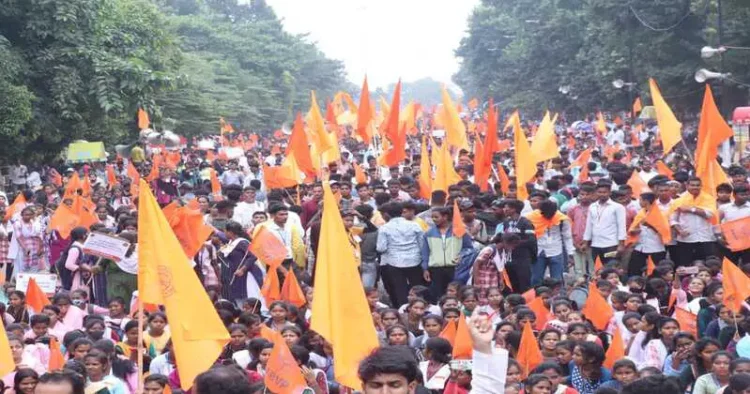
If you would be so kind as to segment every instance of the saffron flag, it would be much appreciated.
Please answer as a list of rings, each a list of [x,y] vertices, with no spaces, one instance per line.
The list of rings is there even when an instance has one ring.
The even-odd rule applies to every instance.
[[[270,267],[264,280],[260,291],[264,298],[267,306],[273,302],[281,299],[280,286],[280,281],[277,270],[277,267]]]
[[[5,376],[14,371],[16,368],[15,362],[12,354],[6,330],[4,324],[0,324],[0,376]]]
[[[737,314],[742,310],[742,304],[750,295],[750,278],[737,266],[725,257],[722,266],[722,273],[724,293],[723,303],[732,311]]]
[[[218,178],[217,170],[210,168],[210,176],[211,192],[214,200],[218,201],[222,199],[222,189],[221,184]]]
[[[527,377],[533,369],[543,362],[543,356],[539,348],[538,343],[535,337],[530,323],[527,321],[523,326],[521,338],[516,359],[521,366],[521,373],[523,377]]]
[[[467,230],[460,211],[458,204],[458,200],[455,198],[453,205],[452,227],[453,231],[453,235],[458,238],[462,238],[466,234]]]
[[[139,129],[141,130],[149,128],[150,122],[149,117],[145,110],[141,109],[139,109],[137,115],[137,121]]]
[[[438,151],[435,164],[436,170],[432,191],[441,190],[447,192],[449,186],[458,183],[461,179],[456,172],[453,163],[447,144],[443,143],[437,150]],[[436,150],[433,147],[433,152]]]
[[[118,183],[116,175],[114,170],[114,166],[112,165],[107,165],[106,168],[107,182],[109,187],[111,188],[117,185]]]
[[[198,210],[187,207],[176,207],[172,210],[165,207],[164,213],[182,248],[188,258],[192,259],[204,245],[214,231],[214,228],[205,223],[202,213]]]
[[[637,97],[633,103],[632,107],[633,117],[637,116],[642,110],[643,109],[642,102],[640,97]]]
[[[328,150],[332,148],[325,126],[325,123],[316,99],[315,92],[311,90],[311,106],[309,114],[309,126],[314,137],[313,137],[317,145],[317,150],[319,154],[323,154]]]
[[[371,138],[370,123],[372,122],[374,115],[372,109],[372,105],[370,101],[370,96],[367,77],[365,76],[361,91],[357,117],[357,127],[356,131],[366,145],[370,145]]]
[[[224,349],[224,345],[229,342],[229,335],[198,278],[195,274],[176,237],[145,181],[141,180],[139,191],[138,224],[139,258],[138,277],[139,296],[146,303],[165,305],[168,320],[173,322],[170,326],[176,361],[176,365],[180,372],[181,387],[185,390],[190,388],[197,375],[209,369]],[[195,311],[202,311],[198,315]]]
[[[297,279],[293,269],[288,271],[288,272],[280,292],[280,299],[296,306],[299,308],[305,305],[307,302],[305,295]]]
[[[355,180],[357,184],[367,183],[367,177],[364,171],[360,165],[358,163],[354,162],[354,164]]]
[[[596,274],[597,273],[603,269],[603,265],[600,257],[598,255],[595,260],[594,270]]]
[[[596,130],[603,136],[607,134],[607,126],[602,114],[600,110],[597,114],[597,117]]]
[[[286,258],[288,252],[282,241],[274,235],[264,226],[258,226],[254,232],[252,242],[250,246],[250,251],[264,264],[270,267],[275,268],[279,266]]]
[[[682,308],[676,307],[675,310],[674,316],[678,323],[681,331],[684,331],[690,333],[696,338],[698,337],[697,316],[689,311]]]
[[[517,198],[522,201],[528,199],[528,192],[526,184],[535,177],[537,170],[536,164],[532,157],[531,150],[525,135],[520,125],[520,118],[517,112],[512,116],[513,122],[513,127],[515,146],[515,155],[514,159],[516,168],[515,172],[517,185]]]
[[[642,193],[651,191],[645,181],[641,178],[638,171],[633,171],[630,178],[627,182],[627,186],[628,185],[632,188],[634,197],[639,198]]]
[[[653,78],[649,78],[649,84],[654,106],[656,111],[659,134],[662,140],[664,154],[667,154],[682,139],[681,130],[682,124],[678,121],[666,102],[663,98],[656,82]]]
[[[292,155],[294,158],[300,171],[304,173],[307,178],[314,179],[316,173],[311,156],[309,143],[304,128],[304,122],[300,113],[298,114],[295,120],[287,148],[286,153],[287,156]]]
[[[497,172],[501,187],[501,192],[505,195],[507,195],[510,191],[510,180],[502,164],[498,164],[497,168]]]
[[[34,314],[41,314],[43,307],[51,304],[49,300],[45,294],[39,286],[33,277],[29,279],[28,284],[26,292],[26,302],[28,307],[32,310]]]
[[[453,360],[472,360],[473,349],[471,335],[467,323],[466,317],[461,312],[456,327],[456,334],[454,339],[452,356]]]
[[[431,166],[427,148],[427,141],[426,136],[422,136],[422,141],[420,163],[420,172],[418,181],[420,188],[420,194],[425,200],[430,200],[433,186],[433,181],[431,175]]]
[[[662,160],[658,160],[656,163],[655,167],[658,173],[662,175],[666,176],[670,179],[673,179],[673,172]]]
[[[555,115],[554,119],[550,118],[549,111],[547,111],[540,125],[536,134],[533,138],[530,148],[535,163],[543,162],[560,156],[559,149],[557,142],[557,136],[554,130],[554,125],[558,116]]]
[[[445,339],[453,346],[455,342],[457,334],[457,322],[452,321],[448,320],[445,325],[445,326],[439,335],[439,337]],[[461,315],[462,317],[462,312]]]
[[[5,222],[6,221],[10,220],[15,214],[20,212],[21,207],[26,205],[26,199],[23,192],[19,192],[14,201],[7,209],[4,218]]]
[[[589,283],[589,294],[584,306],[581,311],[592,323],[598,330],[603,330],[606,328],[614,314],[612,308],[603,297],[593,282]]]
[[[466,126],[460,118],[457,108],[453,103],[449,94],[445,86],[443,86],[441,92],[443,109],[445,114],[445,120],[446,141],[448,145],[462,149],[468,149],[469,147],[466,134]]]
[[[335,197],[328,184],[323,182],[324,192],[322,222],[318,249],[313,304],[311,309],[315,310],[310,327],[333,345],[333,355],[336,360],[335,379],[344,386],[359,390],[362,385],[357,373],[359,362],[379,345],[373,321],[361,282],[353,251],[341,218]]]
[[[655,269],[655,264],[650,254],[647,258],[647,266],[646,273],[648,277],[651,277]]]
[[[605,359],[603,365],[606,369],[612,370],[615,362],[625,357],[625,349],[624,342],[619,328],[616,324],[614,333],[608,349],[605,355]]]
[[[286,394],[302,393],[306,386],[306,382],[297,363],[284,339],[280,335],[273,336],[273,348],[268,360],[265,370],[264,383],[270,393]]]
[[[717,158],[719,145],[729,138],[733,136],[733,131],[726,122],[719,111],[714,101],[710,85],[706,84],[704,97],[698,130],[697,145],[695,153],[695,172],[696,176],[702,179],[703,192],[704,191],[715,196],[717,186],[726,180],[726,176],[721,168],[716,169]]]
[[[62,370],[66,361],[62,353],[60,344],[58,340],[54,337],[50,337],[49,345],[50,351],[49,361],[48,366],[48,371],[55,371]]]
[[[544,302],[542,298],[537,296],[528,304],[529,309],[530,309],[534,312],[536,317],[535,326],[536,330],[540,331],[544,329],[549,319],[550,310],[544,305]]]
[[[383,134],[390,142],[390,150],[383,150],[383,162],[385,166],[390,167],[398,166],[406,157],[406,132],[405,125],[400,124],[399,117],[400,109],[401,81],[399,80],[394,91],[389,113],[384,124]]]
[[[67,239],[70,235],[71,230],[77,226],[78,226],[80,220],[79,216],[74,213],[65,203],[61,203],[54,212],[50,219],[49,226],[50,229],[58,232],[63,239]]]

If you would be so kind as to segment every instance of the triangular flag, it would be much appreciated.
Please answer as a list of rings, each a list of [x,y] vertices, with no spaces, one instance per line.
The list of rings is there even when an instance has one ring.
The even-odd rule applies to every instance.
[[[497,165],[497,172],[501,187],[501,191],[504,195],[508,196],[507,195],[510,191],[510,179],[507,174],[502,164]]]
[[[614,333],[610,342],[610,344],[605,355],[603,366],[611,371],[615,363],[615,362],[625,357],[625,348],[624,343],[619,327],[615,325]]]
[[[16,365],[12,354],[6,330],[5,329],[4,324],[0,324],[0,376],[5,376],[11,373],[16,369]]]
[[[601,294],[594,283],[595,282],[590,282],[589,287],[589,293],[584,306],[581,310],[584,316],[586,316],[598,330],[603,330],[606,328],[614,314],[611,307]]]
[[[110,188],[114,187],[115,186],[119,183],[117,179],[113,165],[107,165],[106,168],[107,183]]]
[[[260,291],[264,298],[267,306],[272,303],[281,299],[280,288],[280,281],[276,267],[271,267],[268,271],[261,288]]]
[[[431,175],[431,166],[427,148],[427,137],[423,135],[422,140],[420,163],[420,172],[418,180],[420,188],[420,194],[425,200],[430,200],[433,186],[433,181]]]
[[[145,110],[139,108],[137,116],[138,120],[137,119],[138,126],[140,130],[146,129],[149,127],[150,123],[149,117]]]
[[[171,337],[176,357],[176,366],[180,372],[181,387],[185,390],[189,389],[197,376],[211,367],[224,349],[230,338],[212,303],[190,264],[170,226],[145,181],[141,180],[138,199],[138,258],[139,262],[138,277],[139,296],[145,303],[165,305],[167,317],[170,321]],[[202,311],[198,315],[195,311]]]
[[[469,147],[466,134],[466,126],[460,118],[457,108],[453,103],[453,102],[444,84],[441,91],[443,109],[445,112],[445,123],[446,141],[448,145],[462,149],[468,149]]]
[[[601,112],[600,110],[597,114],[597,119],[596,130],[603,136],[607,134],[607,125]]]
[[[300,170],[310,179],[314,179],[316,172],[313,163],[310,151],[310,146],[304,128],[304,122],[301,114],[298,113],[293,126],[292,132],[290,136],[286,152],[287,156],[292,155]]]
[[[406,153],[405,149],[407,140],[405,125],[401,125],[399,119],[401,88],[401,82],[399,79],[394,91],[389,113],[383,125],[384,129],[383,134],[390,142],[390,150],[383,149],[383,164],[388,167],[398,166],[406,157]]]
[[[286,258],[288,252],[283,242],[264,226],[258,226],[253,232],[253,239],[249,250],[264,264],[270,267],[275,268],[279,266]]]
[[[4,218],[4,222],[9,220],[19,211],[21,206],[26,204],[26,199],[23,192],[19,192],[14,201],[7,209]]]
[[[222,193],[222,187],[220,182],[218,178],[217,170],[210,168],[210,176],[211,192],[214,200],[219,201],[223,198]]]
[[[550,310],[544,305],[544,302],[542,298],[537,296],[528,304],[529,309],[530,309],[534,312],[536,317],[535,326],[536,330],[540,331],[544,329],[549,319]]]
[[[445,326],[439,335],[439,337],[446,340],[454,346],[456,338],[457,332],[457,322],[447,321]]]
[[[169,204],[163,211],[183,250],[188,258],[192,259],[204,245],[214,231],[213,227],[205,223],[202,212],[198,210],[186,206],[180,207],[176,205]]]
[[[466,233],[466,227],[458,205],[458,200],[455,198],[453,206],[452,226],[453,231],[453,235],[458,238],[462,238]]]
[[[49,300],[37,283],[35,279],[33,277],[29,278],[26,293],[26,302],[28,307],[32,310],[34,314],[41,314],[43,307],[51,304]]]
[[[536,176],[537,168],[531,153],[531,150],[525,135],[520,125],[520,119],[516,111],[514,118],[513,127],[515,146],[515,156],[514,158],[516,170],[515,171],[517,187],[517,198],[522,201],[528,199],[528,192],[526,184]]]
[[[646,273],[648,277],[651,277],[652,276],[655,269],[655,265],[651,255],[648,255],[647,260],[647,266]]]
[[[57,231],[62,238],[66,239],[70,236],[70,232],[79,224],[80,218],[65,203],[61,203],[54,212],[50,219],[49,225],[49,229]]]
[[[675,310],[674,317],[677,321],[680,327],[680,330],[690,333],[695,337],[698,338],[697,315],[689,311],[679,307],[676,307]]]
[[[280,294],[280,299],[298,307],[299,308],[303,306],[307,303],[304,292],[301,287],[297,279],[293,269],[291,269],[286,276]]]
[[[714,171],[714,164],[717,160],[719,145],[734,135],[732,128],[728,125],[722,116],[714,101],[710,85],[706,84],[705,92],[698,131],[697,147],[695,153],[695,175],[703,180],[702,185],[702,189],[710,194],[715,195],[717,186],[724,180],[718,172]]]
[[[642,193],[651,191],[646,183],[641,177],[639,171],[633,171],[629,179],[626,184],[631,187],[633,191],[633,196],[638,199]]]
[[[457,325],[455,340],[453,344],[453,349],[452,358],[455,360],[468,360],[472,359],[473,348],[472,343],[471,335],[466,321],[466,317],[461,313],[458,320]]]
[[[344,386],[359,390],[362,383],[357,374],[360,361],[379,345],[377,335],[362,285],[353,251],[334,196],[328,183],[323,182],[324,191],[322,220],[318,247],[312,310],[316,310],[311,319],[310,329],[315,331],[333,345],[333,355],[336,360],[335,380]]]
[[[659,129],[659,134],[662,140],[663,148],[663,153],[666,154],[682,139],[681,130],[682,124],[678,121],[666,102],[663,98],[656,82],[653,78],[649,78],[649,84],[654,106],[656,111],[657,121]]]
[[[642,102],[640,97],[637,97],[633,103],[632,107],[633,117],[637,116],[642,110],[643,106],[642,107]]]
[[[532,288],[521,294],[524,300],[527,305],[531,303],[537,296],[536,293],[536,289]]]
[[[354,163],[355,181],[359,184],[367,183],[367,177],[364,171],[361,166],[357,163],[356,162]]]
[[[265,370],[264,383],[269,392],[283,394],[302,393],[306,386],[306,382],[296,361],[284,339],[279,336],[274,337],[272,352],[268,358]]]
[[[62,370],[66,361],[62,353],[60,344],[55,337],[50,337],[49,345],[50,351],[49,362],[48,367],[48,371],[55,371]]]
[[[502,277],[504,285],[505,285],[512,293],[513,289],[507,270],[503,270],[502,273]]]
[[[557,136],[554,129],[554,125],[558,115],[555,115],[554,119],[550,118],[549,110],[547,111],[540,125],[536,134],[533,138],[530,149],[533,156],[533,160],[537,163],[543,162],[560,156],[559,149],[557,142]]]
[[[433,192],[439,190],[447,192],[449,187],[459,182],[461,179],[455,170],[453,160],[450,155],[447,144],[443,143],[438,149],[433,149],[433,152],[437,151],[437,160],[432,163],[436,166],[435,177],[433,184]]]
[[[661,160],[658,160],[655,165],[655,167],[658,173],[662,175],[666,176],[670,179],[673,179],[674,172]]]
[[[724,257],[722,267],[722,273],[724,293],[723,303],[732,311],[737,314],[742,310],[742,304],[750,295],[750,279],[744,272],[728,259]]]
[[[365,76],[360,96],[360,101],[357,116],[357,127],[356,131],[366,145],[370,144],[371,137],[370,124],[373,118],[372,105],[370,101],[370,95],[368,86],[367,77]]]
[[[316,142],[318,153],[322,154],[332,148],[328,137],[328,133],[326,130],[324,120],[321,114],[314,91],[311,91],[311,106],[309,116],[309,126]]]
[[[533,369],[543,362],[543,357],[537,341],[534,335],[533,330],[528,320],[523,327],[518,352],[516,356],[516,359],[521,366],[521,372],[523,377],[527,377]]]
[[[595,260],[595,263],[594,268],[595,274],[598,274],[603,268],[603,264],[600,257],[601,256],[597,256]]]

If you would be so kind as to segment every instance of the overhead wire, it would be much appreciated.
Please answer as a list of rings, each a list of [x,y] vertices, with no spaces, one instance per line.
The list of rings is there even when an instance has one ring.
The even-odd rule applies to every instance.
[[[663,32],[672,30],[678,27],[692,14],[698,14],[689,9],[686,13],[673,24],[668,27],[656,27],[652,25],[643,19],[631,4],[628,7],[638,22],[645,27],[653,31],[659,32]],[[709,0],[705,0],[703,10],[699,13],[704,13],[707,9],[709,4]],[[688,4],[691,3],[691,0],[686,0]]]

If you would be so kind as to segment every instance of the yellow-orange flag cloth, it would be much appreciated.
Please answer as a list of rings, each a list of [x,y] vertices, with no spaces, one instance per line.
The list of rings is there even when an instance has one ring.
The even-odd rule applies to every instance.
[[[717,161],[718,151],[719,145],[734,135],[733,131],[725,121],[715,103],[710,86],[707,84],[706,86],[698,130],[697,147],[695,153],[695,172],[697,177],[701,178],[702,182],[702,189],[706,192],[712,195],[716,195],[716,187],[721,183],[727,181],[727,178]]]
[[[558,116],[554,115],[554,119],[550,117],[549,111],[547,111],[540,125],[536,134],[533,138],[530,149],[535,163],[543,162],[560,156],[559,149],[557,142],[557,136],[554,130],[554,125]]]
[[[536,164],[532,157],[531,150],[525,135],[520,125],[520,118],[517,112],[512,116],[513,122],[513,126],[515,150],[515,172],[517,187],[517,198],[522,201],[528,199],[528,191],[526,185],[530,181],[535,177],[537,170]]]
[[[456,198],[453,205],[452,226],[452,231],[454,236],[458,238],[462,238],[467,232],[466,226],[463,220],[458,204],[458,200]]]
[[[26,302],[28,306],[33,312],[35,314],[41,314],[43,307],[51,304],[48,298],[44,293],[37,283],[33,277],[29,279],[26,294]]]
[[[336,361],[335,380],[344,385],[359,391],[361,383],[357,373],[359,362],[379,345],[375,328],[358,272],[358,265],[354,258],[354,254],[341,218],[335,197],[328,184],[324,182],[323,211],[315,277],[315,284],[312,307],[315,312],[312,318],[310,328],[319,334],[333,345],[333,355]]]
[[[306,386],[306,381],[286,342],[280,335],[277,334],[272,336],[273,349],[267,363],[266,372],[264,378],[264,383],[270,392],[280,394],[285,394],[302,393]]]
[[[356,131],[366,145],[369,145],[371,138],[370,124],[374,116],[372,107],[367,79],[367,77],[365,76],[361,92],[359,106],[357,112],[357,127]]]
[[[447,144],[454,147],[462,149],[469,149],[465,125],[460,118],[457,108],[453,103],[445,86],[443,86],[441,92],[443,109],[445,116],[444,123],[445,121],[446,140]]]
[[[420,163],[420,172],[418,181],[420,188],[420,193],[421,197],[427,200],[430,200],[432,191],[433,184],[431,166],[427,148],[427,138],[423,135],[422,139]],[[432,149],[435,149],[434,145]]]
[[[433,152],[437,151],[436,160],[433,164],[434,164],[436,168],[432,191],[441,190],[447,192],[449,186],[458,183],[461,179],[455,170],[451,156],[446,143],[443,143],[437,150],[435,144],[433,147]]]
[[[461,312],[456,327],[456,332],[453,344],[453,349],[452,358],[455,360],[468,360],[472,359],[473,351],[473,344],[465,316]]]
[[[665,245],[671,242],[672,239],[671,230],[668,219],[661,211],[655,203],[648,210],[642,209],[638,213],[634,219],[629,229],[629,232],[634,230],[644,223],[648,225],[656,231]],[[625,243],[628,245],[634,244],[638,240],[639,236],[629,236]]]
[[[647,263],[646,274],[648,277],[652,277],[651,276],[655,270],[655,264],[651,256],[649,255],[647,258]]]
[[[146,182],[142,180],[139,187],[138,228],[139,251],[138,283],[139,295],[144,303],[164,305],[170,326],[177,367],[180,372],[181,387],[185,390],[189,389],[197,375],[209,369],[214,363],[230,339],[228,333],[188,260],[182,248]]]
[[[697,197],[687,192],[680,197],[674,200],[670,205],[669,216],[679,207],[693,208],[698,208],[713,213],[709,221],[711,224],[718,225],[718,214],[716,200],[711,194],[701,191]]]
[[[593,282],[589,283],[589,293],[584,307],[582,310],[583,313],[592,323],[598,330],[604,330],[607,326],[614,314],[612,308],[603,297]]]
[[[150,124],[149,116],[148,115],[143,109],[139,109],[137,115],[138,121],[137,121],[139,129],[143,130],[144,129],[148,128]]]
[[[62,353],[60,344],[55,337],[51,337],[49,345],[50,350],[50,354],[48,366],[48,371],[53,371],[62,370],[65,363],[65,359]]]
[[[639,198],[642,193],[649,192],[651,191],[647,184],[640,176],[639,171],[633,171],[629,179],[626,184],[632,188],[634,197]]]
[[[449,320],[446,324],[444,328],[438,336],[446,340],[454,347],[456,339],[457,333],[457,323]],[[463,316],[462,312],[460,316]]]
[[[311,105],[309,115],[309,126],[314,137],[313,138],[317,145],[317,150],[319,154],[323,154],[328,150],[332,148],[328,137],[328,133],[325,127],[325,123],[317,102],[316,96],[314,90],[311,93]]]
[[[651,94],[656,112],[659,131],[662,141],[664,154],[668,153],[682,139],[681,130],[682,124],[678,121],[666,102],[663,98],[656,82],[652,77],[649,80]]]
[[[633,116],[637,116],[642,110],[643,106],[642,107],[642,102],[640,97],[637,97],[633,103],[632,108]]]
[[[735,313],[740,313],[743,303],[750,295],[750,278],[738,267],[728,259],[724,258],[722,266],[722,273],[724,292],[724,296],[723,303],[731,310]]]
[[[0,376],[4,376],[14,371],[16,367],[12,354],[6,330],[5,329],[4,324],[0,324]]]
[[[543,235],[549,228],[560,225],[563,220],[567,220],[569,218],[557,210],[554,215],[551,219],[548,219],[542,215],[541,211],[535,210],[525,216],[534,226],[535,230],[535,234],[537,238]]]

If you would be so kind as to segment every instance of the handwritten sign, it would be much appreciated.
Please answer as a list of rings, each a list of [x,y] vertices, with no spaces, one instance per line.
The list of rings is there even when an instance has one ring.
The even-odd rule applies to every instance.
[[[92,232],[83,244],[83,253],[117,261],[123,260],[130,246],[130,242],[128,240],[118,237],[102,233]]]
[[[57,280],[58,278],[56,274],[42,274],[20,273],[16,275],[16,289],[26,293],[30,277],[34,279],[44,293],[48,295],[55,294],[56,292]]]
[[[744,218],[726,222],[721,225],[721,230],[724,237],[730,250],[734,252],[750,249],[750,217]]]

